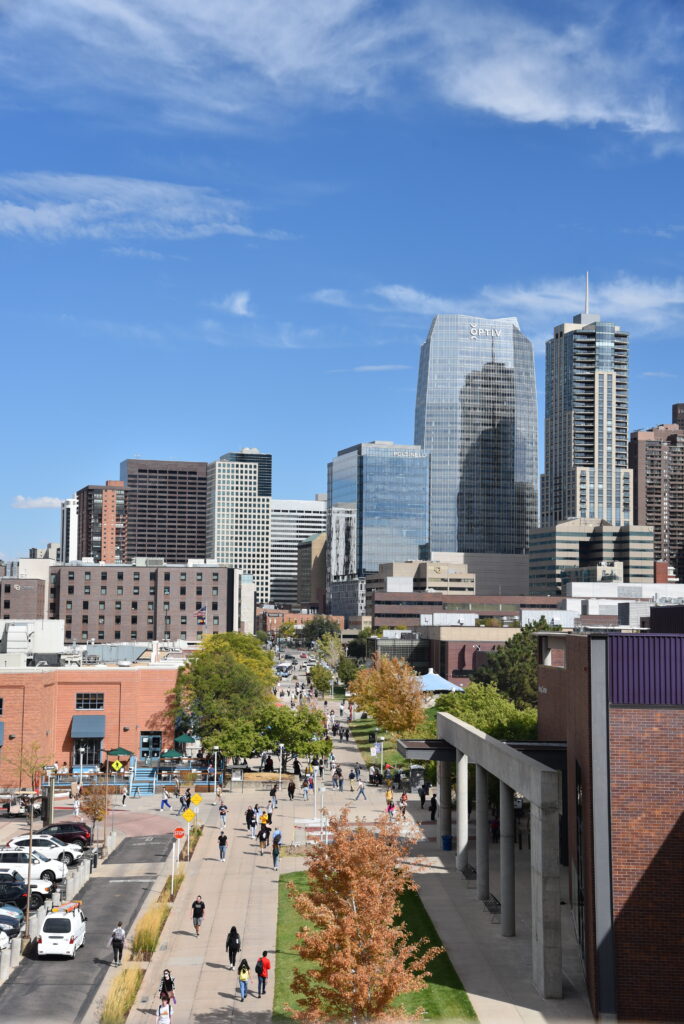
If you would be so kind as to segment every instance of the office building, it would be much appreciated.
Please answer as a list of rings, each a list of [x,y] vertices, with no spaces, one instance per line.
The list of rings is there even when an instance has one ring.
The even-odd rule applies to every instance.
[[[429,456],[416,445],[398,445],[391,442],[375,441],[355,445],[340,452],[328,465],[328,587],[336,583],[364,577],[384,562],[419,558],[421,545],[427,543],[429,526]],[[337,614],[336,608],[329,604],[328,610]]]
[[[629,444],[629,463],[634,479],[634,523],[652,526],[654,533],[654,560],[673,566],[678,577],[684,580],[684,406],[676,404],[673,408],[672,423],[632,432]]]
[[[463,555],[459,553],[444,553],[443,557],[425,561],[421,560],[382,563],[375,572],[369,573],[366,578],[367,601],[375,591],[389,592],[423,592],[476,594],[476,581],[475,574],[470,572]]]
[[[326,550],[327,536],[324,531],[299,542],[297,557],[297,605],[303,609],[313,609],[322,613],[325,609],[326,562]]]
[[[544,615],[548,621],[550,613],[562,604],[563,600],[559,595],[531,597],[527,594],[511,595],[482,595],[446,593],[385,591],[375,591],[368,596],[367,613],[372,616],[372,627],[412,629],[428,625],[457,625],[464,615],[475,613],[478,617],[510,620],[521,617],[521,607],[531,607],[539,610],[538,619]]]
[[[77,491],[78,541],[78,559],[90,558],[97,562],[116,562],[124,560],[125,502],[124,482],[111,480],[102,485],[89,485]]]
[[[153,557],[178,563],[197,558],[205,558],[207,554],[206,534],[207,524],[207,462],[192,462],[128,459],[121,463],[120,473],[126,489],[125,561],[131,561],[138,557]]]
[[[271,603],[281,607],[294,607],[297,603],[298,544],[303,540],[326,529],[326,498],[322,496],[314,500],[291,500],[271,499],[271,586],[270,597]]]
[[[537,408],[533,353],[530,341],[523,335],[515,318],[490,319],[457,315],[439,315],[434,318],[421,351],[415,414],[415,442],[431,456],[430,519],[430,546],[437,551],[526,553],[530,531],[537,523]]]
[[[78,497],[76,493],[73,496],[62,501],[61,506],[60,560],[64,562],[76,560],[78,556]]]
[[[271,456],[253,448],[244,448],[239,452],[227,453],[207,466],[207,547],[208,557],[252,576],[256,587],[257,604],[265,604],[270,602],[271,550]]]
[[[17,578],[5,577],[0,579],[1,612],[0,617],[4,620],[24,620],[41,619],[45,616],[47,582],[43,579]]]
[[[550,527],[567,519],[601,519],[619,527],[631,522],[632,473],[628,466],[628,334],[617,326],[589,314],[588,289],[584,313],[574,317],[573,322],[558,325],[546,346],[545,468],[542,478],[541,526]]]
[[[562,593],[566,584],[572,581],[594,583],[653,583],[653,527],[628,524],[617,526],[604,520],[576,518],[534,530],[531,535],[529,593],[538,595]]]
[[[61,560],[60,551],[60,544],[57,542],[48,542],[45,547],[29,547],[29,559],[49,559],[55,561]]]

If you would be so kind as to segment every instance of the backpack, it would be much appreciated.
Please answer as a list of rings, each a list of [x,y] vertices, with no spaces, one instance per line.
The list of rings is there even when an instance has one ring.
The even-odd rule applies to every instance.
[[[112,940],[122,942],[125,940],[125,934],[124,929],[117,926],[113,931],[112,936]]]
[[[255,966],[255,973],[259,976],[263,976],[263,962],[262,958],[259,958]]]

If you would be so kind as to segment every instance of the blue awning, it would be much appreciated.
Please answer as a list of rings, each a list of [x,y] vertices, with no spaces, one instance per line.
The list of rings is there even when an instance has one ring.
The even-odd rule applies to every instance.
[[[0,722],[0,746],[2,746],[4,742],[4,722]]]
[[[103,739],[105,735],[105,715],[74,715],[72,719],[71,730],[71,735],[72,739],[93,738]]]

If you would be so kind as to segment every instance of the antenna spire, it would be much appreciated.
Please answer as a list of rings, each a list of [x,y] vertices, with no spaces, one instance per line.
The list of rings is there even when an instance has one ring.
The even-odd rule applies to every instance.
[[[584,314],[589,316],[589,273],[590,272],[586,271],[585,280],[585,295]]]

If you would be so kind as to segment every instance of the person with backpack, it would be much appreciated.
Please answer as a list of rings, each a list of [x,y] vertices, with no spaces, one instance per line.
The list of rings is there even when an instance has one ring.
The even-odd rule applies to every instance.
[[[241,1001],[244,1001],[248,993],[248,988],[250,977],[249,965],[243,957],[238,968],[238,981],[241,997]]]
[[[253,809],[251,805],[249,805],[245,813],[246,826],[249,833],[251,837],[254,837],[254,832],[256,817]]]
[[[294,799],[296,786],[294,781],[292,779],[288,784],[287,791],[289,800],[291,801]]]
[[[228,933],[226,941],[226,950],[228,954],[229,964],[229,970],[235,970],[235,965],[237,952],[241,950],[241,942],[239,933],[235,925],[233,925]]]
[[[266,984],[271,964],[267,954],[267,950],[264,950],[255,967],[255,971],[258,979],[258,998],[261,998],[261,995],[266,993]]]
[[[225,828],[228,809],[223,800],[221,800],[220,805],[218,809],[220,824],[222,828]]]
[[[157,1012],[156,1020],[158,1024],[170,1024],[173,1014],[173,1009],[168,993],[164,992],[160,996],[160,1001]]]
[[[176,1002],[175,989],[175,980],[168,969],[164,969],[162,976],[159,992],[160,998],[165,992],[171,1002],[171,999],[175,1005]]]
[[[272,838],[272,849],[273,869],[277,871],[279,864],[280,853],[281,849],[282,835],[280,828],[275,828]]]
[[[278,788],[277,783],[274,783],[273,787],[270,789],[269,794],[273,809],[277,809],[278,805],[277,792]]]
[[[113,952],[113,964],[118,967],[121,963],[123,950],[126,934],[120,920],[112,932],[111,941]]]
[[[260,851],[260,856],[263,856],[263,851],[267,848],[269,841],[270,830],[267,823],[262,823],[257,837],[258,839]]]

